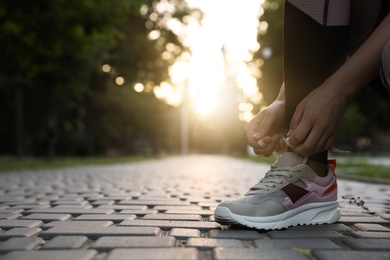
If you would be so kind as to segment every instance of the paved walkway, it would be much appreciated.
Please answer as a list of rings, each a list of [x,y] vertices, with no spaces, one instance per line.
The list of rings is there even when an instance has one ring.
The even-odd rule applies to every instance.
[[[286,230],[268,232],[220,225],[213,220],[213,211],[218,203],[228,198],[243,194],[262,177],[268,166],[219,156],[185,156],[122,165],[86,167],[58,170],[30,171],[0,174],[0,259],[111,259],[200,259],[204,260],[219,259],[365,259],[390,259],[390,186],[339,180],[339,187],[342,215],[340,222],[331,225],[294,227]]]

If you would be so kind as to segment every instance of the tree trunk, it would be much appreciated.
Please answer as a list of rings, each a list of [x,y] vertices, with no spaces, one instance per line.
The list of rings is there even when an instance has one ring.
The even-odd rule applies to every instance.
[[[24,123],[23,102],[23,91],[22,87],[18,86],[15,89],[15,148],[16,156],[21,159],[24,155]]]

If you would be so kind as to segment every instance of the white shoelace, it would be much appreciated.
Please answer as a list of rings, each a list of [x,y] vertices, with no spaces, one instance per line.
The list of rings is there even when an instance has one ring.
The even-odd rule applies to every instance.
[[[292,145],[289,141],[289,137],[287,138],[283,138],[285,145],[285,146],[280,153],[274,150],[272,153],[272,154],[277,160],[280,156],[280,155],[286,151],[287,147],[293,148],[297,146]],[[341,150],[332,146],[329,149],[329,151],[340,154],[350,154],[351,152],[349,151]],[[258,142],[259,145],[263,148],[264,148],[268,145],[265,143],[260,139]],[[307,159],[308,158],[304,159],[307,160]]]

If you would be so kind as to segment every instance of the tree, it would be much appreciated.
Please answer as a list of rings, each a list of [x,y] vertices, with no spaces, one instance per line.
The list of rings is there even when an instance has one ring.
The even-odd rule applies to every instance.
[[[80,101],[88,90],[90,76],[100,65],[116,42],[119,34],[117,27],[123,20],[129,6],[127,1],[106,1],[102,0],[92,1],[85,0],[75,1],[55,0],[51,1],[39,0],[35,1],[5,0],[0,3],[0,41],[2,42],[0,68],[0,79],[1,109],[7,111],[5,118],[10,121],[15,118],[16,125],[7,125],[1,132],[1,136],[11,136],[16,133],[16,148],[11,149],[12,141],[2,138],[1,152],[14,151],[17,155],[22,156],[28,147],[30,153],[46,153],[50,160],[54,154],[55,146],[58,135],[58,129],[65,119],[61,116],[68,114],[70,110],[75,110]],[[45,149],[40,148],[45,143]]]

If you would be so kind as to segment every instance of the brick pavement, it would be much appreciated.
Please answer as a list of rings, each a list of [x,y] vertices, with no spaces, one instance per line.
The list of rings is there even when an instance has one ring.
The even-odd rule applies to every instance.
[[[259,231],[238,227],[221,226],[213,220],[213,211],[219,202],[242,194],[262,177],[268,166],[219,156],[195,156],[173,157],[150,161],[119,165],[70,168],[57,170],[26,171],[0,174],[0,259],[92,259],[96,260],[133,259],[277,259],[390,259],[390,185],[339,180],[339,192],[342,210],[342,218],[337,224],[316,226],[300,226],[278,231]],[[360,196],[360,200],[350,199]]]

